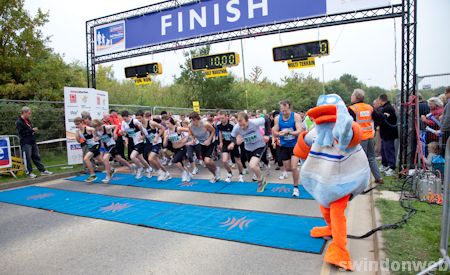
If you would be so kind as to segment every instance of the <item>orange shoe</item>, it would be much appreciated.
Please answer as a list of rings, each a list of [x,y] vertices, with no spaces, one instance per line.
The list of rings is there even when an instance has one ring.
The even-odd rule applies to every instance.
[[[315,227],[311,229],[310,233],[311,237],[315,238],[319,238],[331,236],[332,234],[331,228],[328,226],[324,226],[322,227]]]
[[[347,249],[343,249],[339,247],[332,242],[331,242],[325,254],[324,260],[328,263],[329,263],[338,267],[349,271],[353,271],[352,262],[351,257],[350,259],[350,254]]]

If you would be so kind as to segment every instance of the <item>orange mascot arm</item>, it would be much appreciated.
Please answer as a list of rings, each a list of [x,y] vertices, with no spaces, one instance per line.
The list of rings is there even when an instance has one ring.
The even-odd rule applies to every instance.
[[[299,135],[296,146],[294,148],[294,155],[298,157],[303,160],[305,160],[307,157],[311,149],[311,147],[307,145],[307,144],[304,139],[306,135],[309,132],[305,131]]]
[[[362,137],[362,131],[361,127],[358,123],[354,122],[352,124],[353,137],[349,145],[348,144],[348,148],[351,148],[356,146],[361,143]]]

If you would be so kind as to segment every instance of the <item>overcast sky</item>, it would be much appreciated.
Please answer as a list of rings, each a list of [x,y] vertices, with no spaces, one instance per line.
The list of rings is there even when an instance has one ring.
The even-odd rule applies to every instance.
[[[286,63],[273,63],[271,52],[271,47],[328,38],[331,48],[330,55],[316,61],[316,67],[296,71],[322,79],[322,63],[329,63],[324,65],[326,81],[337,78],[344,73],[356,75],[359,79],[371,86],[379,86],[389,89],[395,87],[395,49],[397,53],[397,81],[400,86],[401,78],[401,18],[301,31],[248,39],[244,40],[245,65],[248,77],[252,67],[259,66],[263,68],[263,76],[277,82],[283,77],[291,74]],[[50,21],[43,30],[46,35],[51,36],[50,46],[57,52],[63,55],[67,62],[78,60],[86,63],[85,34],[85,21],[111,14],[159,2],[154,0],[84,0],[72,1],[50,0],[25,0],[25,7],[33,14],[40,8],[45,11],[49,11]],[[448,16],[450,9],[450,0],[418,0],[418,24],[417,71],[419,75],[450,73],[450,37],[449,33],[450,23]],[[164,85],[172,83],[174,75],[180,74],[179,64],[183,63],[182,51],[171,52],[107,63],[113,65],[116,79],[124,79],[124,67],[151,62],[162,62],[165,73],[157,78]],[[227,43],[213,44],[212,53],[230,51],[241,52],[240,40]],[[450,77],[430,81],[431,85],[450,85]],[[238,77],[243,78],[242,61],[241,65],[230,70]],[[393,32],[395,24],[397,31]],[[397,41],[397,49],[394,48]],[[334,61],[340,62],[328,64]]]

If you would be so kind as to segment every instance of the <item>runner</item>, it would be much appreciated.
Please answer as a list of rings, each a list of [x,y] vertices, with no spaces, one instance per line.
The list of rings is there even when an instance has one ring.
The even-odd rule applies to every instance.
[[[190,174],[194,175],[198,174],[199,170],[196,163],[194,159],[194,152],[198,161],[201,161],[201,146],[198,141],[197,139],[192,139],[192,137],[190,137],[191,139],[186,146],[187,152],[187,158],[192,168],[192,173]],[[182,121],[181,126],[185,128],[189,128],[189,121]]]
[[[157,170],[158,176],[157,181],[166,181],[172,178],[170,174],[161,163],[159,157],[160,152],[162,147],[162,138],[160,137],[164,135],[165,128],[158,123],[152,120],[151,112],[145,112],[144,116],[145,118],[144,120],[147,134],[146,137],[147,138],[146,142],[147,158],[149,163],[154,166]]]
[[[238,115],[238,124],[235,125],[231,134],[232,141],[228,147],[228,150],[232,151],[236,145],[244,144],[245,148],[245,153],[249,161],[250,169],[253,171],[257,178],[258,185],[257,192],[263,192],[267,185],[267,181],[262,175],[260,167],[260,161],[267,148],[266,144],[270,138],[266,135],[263,136],[260,132],[260,126],[265,125],[265,118],[260,118],[249,120],[248,115],[244,112],[240,112]]]
[[[227,177],[225,181],[227,182],[231,182],[232,176],[232,172],[231,168],[229,164],[230,157],[233,157],[238,167],[239,173],[238,182],[244,182],[243,173],[243,167],[240,158],[240,154],[239,149],[236,145],[232,150],[228,150],[228,146],[229,146],[232,140],[231,135],[234,125],[230,123],[228,113],[224,111],[219,111],[220,122],[217,126],[218,131],[219,135],[219,148],[222,152],[222,161],[224,166],[228,173]]]
[[[117,126],[115,125],[106,125],[101,123],[100,121],[94,120],[92,123],[92,127],[96,130],[95,135],[100,138],[100,140],[105,150],[103,157],[103,162],[105,166],[105,170],[107,175],[101,182],[108,184],[112,178],[114,173],[116,172],[113,167],[112,169],[109,161],[111,157],[118,162],[123,166],[128,167],[132,172],[132,166],[124,159],[122,157],[118,152],[116,148],[116,142],[113,137],[114,135],[114,131]]]
[[[142,126],[138,119],[133,119],[128,111],[122,111],[122,117],[123,119],[121,129],[122,133],[127,133],[129,138],[133,138],[132,139],[134,145],[131,154],[129,153],[131,159],[137,167],[136,179],[142,178],[144,171],[144,167],[147,178],[151,178],[152,174],[149,165],[143,156],[144,150],[144,146],[145,130]]]
[[[215,129],[210,123],[201,121],[199,114],[194,112],[189,115],[191,122],[189,129],[190,134],[198,140],[201,145],[201,152],[202,158],[207,168],[213,175],[213,178],[209,181],[212,183],[217,183],[220,179],[220,168],[216,166],[212,158],[212,155],[214,151],[214,145]]]
[[[169,118],[166,122],[167,129],[165,132],[163,145],[174,153],[173,157],[172,162],[176,164],[181,173],[182,177],[182,182],[191,182],[191,175],[188,170],[183,164],[183,162],[186,157],[186,145],[188,142],[188,136],[183,135],[183,132],[189,132],[189,128],[177,127],[175,122],[173,118]]]
[[[100,147],[99,138],[95,134],[95,129],[89,126],[87,126],[83,123],[83,119],[79,117],[74,118],[74,123],[77,129],[76,136],[76,140],[84,140],[86,144],[88,150],[84,156],[83,160],[90,174],[88,178],[84,181],[89,182],[95,181],[97,179],[91,159],[94,158],[98,160],[99,162],[103,162],[100,152]],[[95,121],[101,124],[101,122],[97,120],[93,120]],[[107,167],[105,163],[105,168]],[[109,166],[109,160],[108,163]]]
[[[294,186],[292,196],[297,197],[299,196],[299,191],[298,187],[299,181],[299,172],[298,167],[299,159],[293,154],[293,150],[297,142],[297,138],[303,130],[302,125],[302,119],[300,115],[292,111],[290,101],[284,100],[279,102],[280,108],[280,114],[275,119],[275,124],[272,132],[275,137],[279,137],[280,141],[280,157],[283,162],[284,171],[292,172]]]

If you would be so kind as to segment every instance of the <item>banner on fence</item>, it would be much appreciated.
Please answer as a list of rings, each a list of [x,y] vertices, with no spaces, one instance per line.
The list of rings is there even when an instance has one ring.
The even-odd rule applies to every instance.
[[[8,168],[12,166],[11,152],[10,143],[9,137],[0,137],[0,169],[3,168]]]
[[[83,88],[65,87],[64,92],[65,124],[67,143],[67,151],[68,163],[69,165],[82,163],[82,149],[80,144],[75,140],[76,128],[74,124],[74,119],[77,117],[81,117],[81,113],[85,111],[90,113],[92,119],[102,119],[104,114],[107,114],[109,110],[109,102],[108,93],[106,92],[90,88]]]

